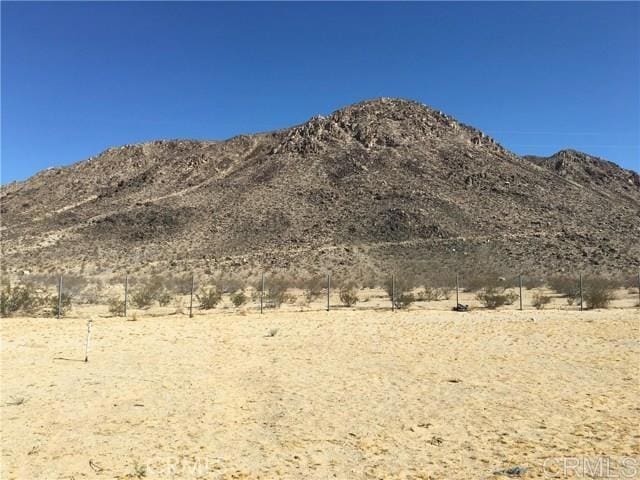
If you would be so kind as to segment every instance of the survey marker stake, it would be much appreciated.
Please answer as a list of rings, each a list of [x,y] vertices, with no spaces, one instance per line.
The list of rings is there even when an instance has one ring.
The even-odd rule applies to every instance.
[[[85,348],[85,362],[88,362],[88,353],[90,337],[91,331],[92,321],[90,318],[87,323],[87,332]]]

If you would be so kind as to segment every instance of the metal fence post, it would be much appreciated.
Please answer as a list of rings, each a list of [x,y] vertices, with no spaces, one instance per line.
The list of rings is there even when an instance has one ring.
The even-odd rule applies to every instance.
[[[331,311],[330,310],[330,299],[331,279],[331,275],[329,272],[327,275],[327,312]]]
[[[579,276],[579,283],[580,303],[580,311],[583,311],[583,284],[582,273],[580,273]]]
[[[459,275],[456,271],[456,308],[458,307],[459,303]]]
[[[521,312],[523,310],[523,306],[522,287],[522,276],[523,275],[519,274],[519,308]]]
[[[190,293],[190,297],[189,314],[189,318],[193,318],[193,311],[192,313],[193,305],[193,300],[194,288],[195,276],[193,272],[192,273],[191,284]]]
[[[127,317],[128,297],[128,275],[129,274],[125,275],[125,283],[124,288],[125,286],[124,297],[124,315],[125,319]]]
[[[61,318],[62,306],[62,290],[63,286],[62,279],[62,275],[59,276],[58,289],[58,295],[57,318],[59,319]]]
[[[264,273],[262,273],[261,278],[261,282],[260,301],[260,312],[262,315],[263,311],[263,301],[265,286],[265,280]]]
[[[396,311],[395,310],[396,303],[395,298],[395,274],[392,274],[392,285],[391,294],[392,308],[392,312]]]

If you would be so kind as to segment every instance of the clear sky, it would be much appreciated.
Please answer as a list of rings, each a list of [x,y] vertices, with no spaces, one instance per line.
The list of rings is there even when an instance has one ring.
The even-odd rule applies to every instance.
[[[546,155],[570,147],[610,159],[623,166],[640,171],[640,3],[233,3],[2,3],[2,112],[2,183],[25,178],[46,167],[68,164],[90,157],[111,146],[167,138],[223,139],[231,136],[286,127],[363,99],[382,96],[412,98],[447,112],[463,122],[478,127],[515,152]]]

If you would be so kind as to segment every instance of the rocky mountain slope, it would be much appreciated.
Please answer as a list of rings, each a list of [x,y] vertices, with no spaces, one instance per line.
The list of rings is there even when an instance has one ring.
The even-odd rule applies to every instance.
[[[235,137],[226,141],[163,141],[113,148],[73,166],[44,170],[26,181],[3,185],[0,196],[3,265],[12,270],[74,270],[119,272],[152,268],[187,270],[246,269],[350,270],[354,268],[376,272],[407,267],[445,271],[454,269],[547,271],[574,270],[635,271],[640,265],[640,181],[638,174],[580,152],[562,151],[549,158],[516,156],[481,132],[422,104],[400,99],[378,99],[349,106],[326,117],[314,117],[305,124],[275,132]]]

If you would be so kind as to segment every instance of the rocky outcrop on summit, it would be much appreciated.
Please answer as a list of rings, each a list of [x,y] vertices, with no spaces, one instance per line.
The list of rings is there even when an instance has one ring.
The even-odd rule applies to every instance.
[[[451,117],[417,102],[397,99],[382,98],[375,101],[365,102],[344,108],[327,117],[317,116],[301,126],[290,129],[282,143],[275,148],[273,153],[284,153],[303,154],[320,153],[333,146],[352,149],[410,148],[417,143],[445,141],[489,146],[495,149],[505,151],[495,141],[478,130],[460,123]]]
[[[525,156],[524,158],[552,171],[563,178],[593,189],[606,196],[615,195],[621,195],[640,202],[640,176],[637,172],[623,169],[612,162],[570,149],[560,151],[549,157]]]
[[[127,269],[166,268],[192,270],[285,268],[383,271],[410,263],[425,269],[477,268],[546,271],[589,269],[617,271],[640,268],[640,187],[637,174],[600,159],[568,150],[547,158],[516,156],[481,132],[418,102],[398,99],[377,99],[352,105],[325,116],[318,116],[301,125],[273,132],[240,136],[224,141],[161,141],[113,148],[74,166],[46,170],[25,181],[3,186],[0,192],[3,264],[13,270],[74,269],[90,263],[117,273]]]

